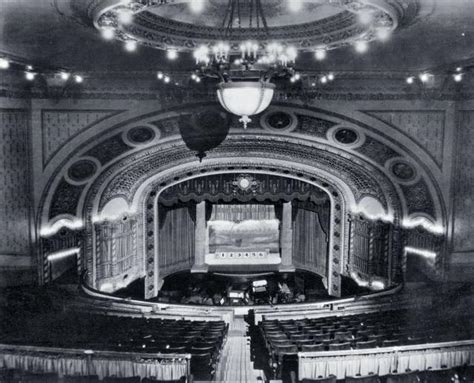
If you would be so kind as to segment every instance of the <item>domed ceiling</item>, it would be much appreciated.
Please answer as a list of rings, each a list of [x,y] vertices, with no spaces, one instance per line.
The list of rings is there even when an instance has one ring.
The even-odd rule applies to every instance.
[[[214,37],[228,27],[223,17],[227,10],[228,0],[207,0],[201,14],[191,12],[187,0],[175,0],[163,6],[149,7],[131,24],[123,29],[129,32],[144,34],[143,44],[133,53],[125,52],[121,41],[105,41],[93,23],[97,16],[103,14],[104,9],[102,0],[0,0],[0,54],[34,66],[46,66],[84,71],[153,71],[166,68],[173,70],[192,70],[194,66],[192,55],[184,52],[176,62],[167,61],[164,51],[146,46],[161,43],[160,39],[179,48],[199,44],[210,36]],[[288,11],[288,0],[261,0],[271,38],[281,33],[293,44],[308,48],[308,52],[300,54],[297,60],[297,66],[302,69],[345,71],[403,71],[422,70],[471,61],[474,55],[474,2],[469,0],[386,0],[375,2],[391,12],[381,14],[390,16],[396,28],[388,41],[374,40],[365,54],[356,53],[351,45],[332,50],[324,61],[316,61],[311,49],[322,42],[326,44],[339,41],[341,32],[348,38],[363,33],[367,29],[358,17],[357,9],[350,9],[351,5],[368,2],[333,0],[301,0],[301,9],[294,11]],[[242,6],[239,27],[235,16],[233,29],[241,29],[237,35],[247,36],[253,33],[249,27],[249,10]],[[117,2],[110,0],[106,2],[113,5]],[[257,22],[254,16],[253,25]]]

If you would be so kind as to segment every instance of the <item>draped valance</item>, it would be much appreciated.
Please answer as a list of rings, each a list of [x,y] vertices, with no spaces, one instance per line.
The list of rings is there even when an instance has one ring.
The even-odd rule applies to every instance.
[[[68,350],[13,346],[0,345],[0,369],[16,369],[27,372],[36,373],[55,373],[61,376],[76,376],[97,375],[101,380],[105,377],[113,376],[121,378],[138,376],[142,377],[154,377],[159,380],[177,380],[189,374],[189,363],[190,355],[177,355],[143,354],[100,352],[86,353],[82,350]]]
[[[323,204],[328,202],[329,198],[326,192],[314,185],[295,179],[282,177],[266,174],[237,174],[228,173],[205,176],[192,179],[181,182],[166,189],[160,194],[159,202],[166,206],[170,206],[177,203],[196,202],[209,201],[215,203],[220,201],[229,202],[235,201],[246,202],[255,201],[262,202],[269,201],[273,202],[284,201],[288,202],[293,200],[310,201],[319,204]],[[238,182],[244,178],[248,181],[248,187],[242,188]]]
[[[326,377],[333,374],[339,379],[343,379],[347,376],[364,375],[371,373],[383,376],[395,371],[403,372],[408,369],[422,371],[429,369],[435,370],[444,367],[450,368],[465,365],[474,364],[474,341],[463,341],[459,342],[421,345],[390,348],[382,348],[371,350],[358,350],[331,352],[298,353],[298,363],[299,379],[311,379],[319,376]]]

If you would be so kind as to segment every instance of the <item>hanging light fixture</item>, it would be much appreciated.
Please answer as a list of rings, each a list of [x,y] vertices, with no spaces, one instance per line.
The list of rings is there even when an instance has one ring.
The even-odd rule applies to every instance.
[[[251,122],[250,116],[260,113],[268,107],[273,97],[275,85],[269,82],[263,81],[240,81],[236,82],[222,82],[217,85],[217,94],[220,104],[230,113],[240,116],[239,122],[243,123],[245,129],[250,121]]]

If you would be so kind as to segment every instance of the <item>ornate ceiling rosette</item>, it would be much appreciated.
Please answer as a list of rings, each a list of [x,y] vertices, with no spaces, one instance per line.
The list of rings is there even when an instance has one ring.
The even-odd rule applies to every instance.
[[[276,41],[284,46],[292,46],[301,51],[327,50],[359,42],[370,42],[384,34],[388,35],[398,27],[410,23],[417,14],[419,0],[220,0],[94,0],[89,2],[87,9],[88,16],[99,30],[108,32],[110,38],[126,41],[132,41],[160,49],[172,49],[183,52],[192,51],[203,45],[211,47],[223,39],[229,44],[230,54],[239,54],[241,50],[241,43],[245,41],[257,41],[261,50]],[[199,10],[195,9],[199,2]]]

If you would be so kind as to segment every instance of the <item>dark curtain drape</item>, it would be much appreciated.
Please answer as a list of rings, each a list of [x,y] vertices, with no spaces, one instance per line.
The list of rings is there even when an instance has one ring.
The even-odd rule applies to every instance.
[[[168,274],[177,270],[192,267],[194,259],[195,233],[195,204],[177,206],[170,209],[160,204],[159,207],[159,220],[158,255],[160,271],[161,274]]]
[[[310,202],[305,202],[293,201],[293,261],[295,266],[310,270],[322,275],[326,276],[327,272],[328,239],[329,213],[329,205],[317,205]]]

